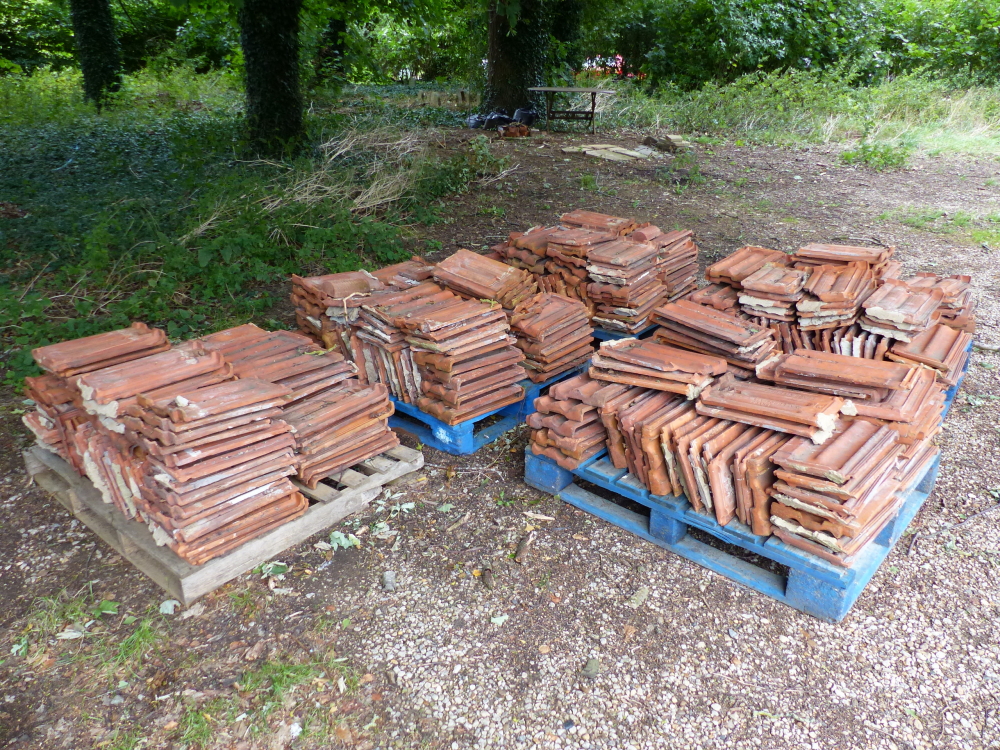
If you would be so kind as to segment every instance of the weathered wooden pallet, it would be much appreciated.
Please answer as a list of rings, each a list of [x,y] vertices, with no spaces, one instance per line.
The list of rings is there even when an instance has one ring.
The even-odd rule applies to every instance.
[[[903,493],[905,500],[896,517],[862,550],[849,568],[843,568],[783,542],[779,538],[754,535],[750,528],[736,520],[722,526],[711,516],[694,511],[685,497],[651,495],[630,473],[613,467],[603,451],[570,473],[547,458],[534,455],[527,449],[525,455],[525,482],[535,488],[560,497],[567,502],[640,537],[741,584],[818,618],[833,622],[842,620],[930,494],[936,481],[940,459],[935,459],[924,475]],[[689,533],[689,527],[700,530],[719,540],[787,567],[788,575],[778,574],[697,539]],[[630,509],[575,484],[573,475],[645,507],[648,515]]]
[[[534,410],[534,399],[544,394],[548,387],[581,372],[586,368],[580,367],[560,374],[542,383],[534,383],[527,379],[519,382],[524,389],[524,396],[517,402],[455,425],[450,425],[422,411],[414,405],[393,399],[396,410],[389,422],[391,428],[411,434],[425,445],[453,455],[468,455],[493,442],[504,433],[523,423]],[[488,425],[481,425],[492,417],[497,418]]]
[[[198,566],[187,563],[166,546],[157,546],[147,526],[139,521],[126,518],[113,506],[104,502],[99,492],[88,479],[77,474],[65,460],[39,446],[34,446],[23,453],[28,472],[34,482],[50,493],[77,518],[117,552],[171,595],[186,606],[229,581],[359,511],[381,493],[384,484],[422,468],[424,459],[420,452],[403,446],[399,446],[321,483],[316,490],[298,487],[310,500],[310,506],[304,515],[246,543],[225,555]]]

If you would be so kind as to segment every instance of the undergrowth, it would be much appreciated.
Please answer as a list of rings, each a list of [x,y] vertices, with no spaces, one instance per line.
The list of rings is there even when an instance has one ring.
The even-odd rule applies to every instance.
[[[99,115],[80,99],[77,76],[53,73],[0,79],[0,196],[17,211],[1,213],[0,242],[0,366],[9,385],[34,372],[30,348],[111,329],[139,320],[165,327],[171,338],[182,338],[254,319],[268,323],[276,303],[288,293],[284,282],[291,273],[314,274],[377,267],[405,259],[410,253],[402,238],[409,223],[435,220],[437,199],[499,174],[509,165],[493,156],[485,139],[446,160],[430,156],[424,138],[410,151],[392,146],[412,137],[400,123],[362,111],[313,113],[309,119],[311,142],[328,144],[364,132],[366,137],[333,155],[320,147],[284,164],[255,160],[242,143],[239,94],[224,74],[155,76],[146,72],[129,78],[115,102]],[[376,135],[388,147],[374,154],[369,147]],[[321,190],[302,190],[304,184],[320,185]]]
[[[943,153],[1000,154],[1000,86],[970,85],[962,80],[944,80],[921,73],[908,74],[870,86],[862,86],[850,70],[831,70],[824,72],[790,71],[750,74],[731,83],[709,83],[691,92],[666,86],[652,92],[636,82],[607,79],[599,83],[615,90],[617,95],[599,98],[599,127],[605,130],[652,130],[693,134],[699,133],[766,144],[831,143],[853,143],[866,138],[871,148],[889,147],[917,149],[932,155]]]

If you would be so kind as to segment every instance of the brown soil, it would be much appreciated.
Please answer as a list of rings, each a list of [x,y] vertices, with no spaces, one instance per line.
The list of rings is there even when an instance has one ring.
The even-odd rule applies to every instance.
[[[203,715],[209,747],[472,747],[479,739],[500,740],[458,719],[474,713],[449,702],[452,667],[507,682],[474,701],[489,713],[528,703],[548,689],[541,647],[571,651],[558,670],[575,699],[552,698],[552,709],[525,709],[497,730],[519,747],[544,730],[539,746],[714,746],[736,743],[774,747],[985,746],[999,738],[994,702],[952,682],[984,668],[973,653],[996,641],[995,612],[996,514],[970,523],[965,537],[948,531],[949,525],[994,503],[987,491],[1000,485],[997,445],[1000,401],[960,400],[948,422],[939,487],[913,525],[921,536],[905,538],[842,626],[827,626],[685,563],[522,484],[524,427],[470,457],[457,458],[426,449],[427,467],[417,480],[394,487],[383,512],[368,512],[347,530],[385,519],[399,536],[332,553],[313,547],[325,534],[278,557],[293,567],[275,595],[259,575],[246,575],[205,599],[199,616],[160,615],[159,604],[169,597],[81,527],[46,493],[27,485],[19,452],[29,441],[19,422],[20,399],[9,397],[0,416],[0,592],[0,748],[179,748],[192,713]],[[997,163],[990,160],[923,158],[904,171],[880,173],[839,165],[835,148],[787,149],[702,145],[679,173],[674,159],[620,165],[558,150],[567,143],[636,141],[541,134],[494,145],[517,166],[507,177],[444,202],[441,223],[412,230],[414,243],[441,242],[435,261],[459,247],[481,249],[576,207],[639,217],[667,228],[693,228],[705,262],[748,243],[790,250],[807,241],[895,244],[907,270],[972,273],[980,300],[980,341],[1000,344],[1000,272],[995,253],[969,240],[969,227],[938,219],[935,233],[902,224],[908,210],[932,208],[981,216],[998,213]],[[42,601],[64,592],[120,602],[118,616],[103,616],[82,640],[59,640],[28,628]],[[265,712],[268,684],[250,691],[239,680],[266,661],[295,664],[335,654],[361,681],[340,692],[335,676],[303,682]],[[914,649],[946,632],[955,639],[953,663],[934,662],[939,672],[913,677],[880,634],[903,628],[904,611]],[[145,657],[114,665],[101,644],[118,646],[136,627],[125,616],[150,617],[157,635]],[[977,354],[963,392],[981,397],[997,394],[997,354]],[[507,557],[529,521],[525,511],[547,515],[532,562],[518,566]],[[590,643],[618,672],[614,688],[578,679]],[[918,723],[894,704],[887,686],[902,683],[904,696],[941,678],[941,688],[922,692]],[[640,584],[652,586],[658,614],[622,608]],[[681,703],[668,700],[661,677],[675,673],[709,681],[699,687],[675,685]],[[860,700],[831,701],[829,681],[854,680]],[[399,592],[381,592],[381,573],[399,571]],[[705,655],[683,666],[694,641],[710,641]],[[490,592],[480,584],[484,567],[493,568],[500,585]],[[687,725],[697,731],[690,741],[662,739]],[[735,644],[735,630],[751,623],[758,629]],[[220,699],[235,707],[230,715],[213,714]],[[306,728],[299,740],[288,734],[293,721]],[[496,612],[509,613],[509,624],[490,623]],[[10,655],[24,635],[28,652]],[[409,606],[421,619],[396,617]],[[247,731],[248,721],[260,716],[259,731]],[[415,504],[392,515],[392,504]]]

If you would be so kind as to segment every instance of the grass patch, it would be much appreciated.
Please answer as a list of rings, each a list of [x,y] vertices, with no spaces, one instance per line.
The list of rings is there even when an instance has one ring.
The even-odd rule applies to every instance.
[[[873,147],[908,145],[912,150],[930,154],[957,153],[984,155],[1000,154],[1000,86],[971,86],[921,73],[901,75],[872,86],[859,85],[857,74],[850,70],[829,69],[823,72],[789,71],[750,74],[730,83],[709,83],[691,92],[665,86],[652,92],[638,82],[605,78],[599,85],[616,90],[615,97],[601,97],[599,127],[606,131],[621,129],[676,132],[729,140],[739,145],[754,143],[785,145],[808,143],[852,143],[866,136]]]
[[[844,151],[840,155],[840,160],[849,165],[865,165],[877,171],[883,171],[901,168],[905,166],[909,158],[911,150],[908,146],[885,143],[873,143],[864,139],[856,148]]]
[[[304,703],[306,697],[332,690],[337,695],[348,695],[357,689],[360,677],[344,658],[335,657],[331,654],[327,658],[298,662],[279,659],[267,661],[243,674],[236,684],[239,695],[217,698],[202,705],[189,705],[179,720],[179,741],[193,748],[201,748],[211,744],[221,727],[245,720],[250,736],[262,736],[269,730],[269,718],[277,711],[284,710],[289,698],[298,693],[298,702],[305,710],[302,726],[304,736],[319,738],[327,737],[334,725],[329,711],[324,709],[310,710]]]
[[[390,113],[380,121],[364,97],[356,109],[344,114],[339,101],[319,102],[306,119],[314,151],[283,163],[257,161],[242,142],[241,96],[234,80],[224,75],[199,76],[179,70],[159,79],[146,72],[127,78],[123,89],[100,115],[80,98],[78,76],[42,72],[31,77],[0,77],[0,195],[27,215],[0,221],[0,366],[10,386],[34,371],[30,348],[127,325],[134,318],[164,327],[172,338],[183,338],[251,320],[273,326],[271,311],[290,273],[326,273],[383,266],[410,256],[404,238],[408,224],[436,221],[438,198],[501,175],[509,166],[484,135],[473,139],[454,156],[442,159],[427,147],[428,138],[407,118]]]

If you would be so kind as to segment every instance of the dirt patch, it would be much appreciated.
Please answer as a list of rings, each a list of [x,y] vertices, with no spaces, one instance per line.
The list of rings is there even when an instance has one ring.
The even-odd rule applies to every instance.
[[[73,522],[60,505],[26,483],[18,452],[28,442],[19,421],[20,399],[8,399],[0,416],[0,582],[6,601],[0,617],[0,745],[18,748],[317,747],[482,748],[769,747],[987,747],[1000,742],[996,699],[1000,596],[996,585],[1000,514],[984,514],[957,529],[955,523],[996,503],[989,490],[1000,486],[1000,401],[1000,353],[979,352],[942,437],[943,459],[938,488],[842,625],[824,624],[703,570],[523,484],[524,427],[470,457],[456,458],[428,449],[420,477],[398,485],[341,530],[359,535],[361,548],[325,550],[322,534],[279,557],[292,567],[280,582],[248,574],[208,597],[188,614],[160,614],[164,593]],[[1000,344],[1000,265],[961,225],[946,233],[919,228],[906,218],[923,209],[983,216],[998,213],[997,163],[988,160],[922,159],[903,172],[877,173],[839,165],[835,148],[792,150],[702,144],[689,162],[610,163],[558,150],[589,141],[581,136],[539,134],[494,145],[518,167],[505,179],[444,202],[441,224],[413,228],[413,242],[440,241],[434,260],[461,247],[480,249],[576,207],[635,216],[667,228],[694,228],[704,264],[750,242],[790,250],[809,240],[894,243],[907,271],[971,272],[980,301],[978,338]],[[69,622],[42,623],[39,616],[63,590],[68,598],[117,601],[119,614],[99,616],[83,639],[57,639]],[[529,526],[538,526],[538,539],[525,565],[509,557]],[[153,634],[137,652],[125,650],[144,621]],[[638,610],[624,604],[643,585],[650,597]],[[580,676],[589,658],[601,663],[596,679]],[[381,587],[386,570],[396,573],[395,591]],[[633,145],[635,140],[601,137],[599,141]],[[488,568],[496,587],[482,584]]]

